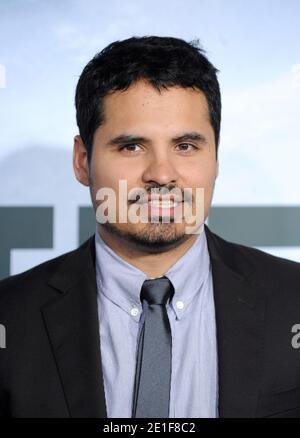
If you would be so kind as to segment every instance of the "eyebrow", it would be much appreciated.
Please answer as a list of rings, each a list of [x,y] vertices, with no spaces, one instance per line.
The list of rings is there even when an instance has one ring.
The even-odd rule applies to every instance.
[[[138,136],[125,134],[122,134],[118,136],[111,139],[107,144],[108,146],[119,145],[123,145],[129,143],[137,143],[141,142],[146,143],[151,143],[150,139],[142,136]],[[193,131],[191,132],[186,132],[177,136],[172,138],[170,142],[174,143],[190,141],[195,141],[201,143],[207,143],[206,137],[202,134],[198,132]]]

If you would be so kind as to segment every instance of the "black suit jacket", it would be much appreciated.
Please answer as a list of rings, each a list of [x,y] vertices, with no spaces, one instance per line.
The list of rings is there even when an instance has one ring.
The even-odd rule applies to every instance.
[[[94,235],[78,249],[42,264],[24,273],[10,277],[0,282],[0,323],[6,327],[6,349],[0,349],[0,416],[25,417],[106,417],[106,409],[101,360],[97,304]],[[267,416],[300,417],[300,349],[292,347],[293,326],[300,323],[300,264],[272,256],[257,250],[225,241],[205,227],[212,267],[216,317],[219,369],[219,417],[262,417]]]

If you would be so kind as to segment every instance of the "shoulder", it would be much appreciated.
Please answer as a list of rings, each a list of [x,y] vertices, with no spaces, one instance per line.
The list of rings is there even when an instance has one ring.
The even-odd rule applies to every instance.
[[[293,283],[300,288],[300,263],[287,259],[272,255],[261,250],[236,243],[228,241],[208,230],[208,240],[213,241],[213,245],[217,250],[224,262],[228,264],[233,269],[239,271],[242,275],[244,271],[252,272],[253,277],[259,280],[263,283],[268,283],[285,282],[289,284]]]
[[[88,248],[92,241],[93,235],[77,249],[67,252],[59,256],[38,265],[21,273],[0,280],[0,310],[3,304],[7,307],[10,303],[14,305],[16,301],[20,304],[20,303],[33,300],[38,301],[44,301],[52,295],[49,287],[47,287],[47,281],[59,270],[60,266],[69,265],[73,265],[75,271],[76,269],[76,264],[80,263],[80,258],[84,250]]]

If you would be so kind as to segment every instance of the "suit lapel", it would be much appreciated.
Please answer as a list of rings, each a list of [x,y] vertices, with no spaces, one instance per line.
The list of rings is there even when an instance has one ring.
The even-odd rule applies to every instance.
[[[212,267],[213,282],[216,317],[218,353],[219,381],[219,417],[255,417],[259,393],[262,368],[265,304],[266,293],[261,285],[255,284],[252,279],[254,270],[254,266],[247,262],[233,245],[217,237],[206,228],[206,232]]]
[[[93,237],[77,250],[67,256],[48,283],[52,287],[56,288],[60,293],[57,299],[42,308],[44,320],[61,381],[69,411],[71,417],[90,417],[107,418],[105,402],[99,333],[99,326],[97,308],[97,293],[94,264],[94,239]]]

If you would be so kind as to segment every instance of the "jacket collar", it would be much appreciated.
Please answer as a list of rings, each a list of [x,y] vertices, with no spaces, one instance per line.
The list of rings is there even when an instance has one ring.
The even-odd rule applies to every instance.
[[[213,283],[215,304],[217,335],[219,379],[219,417],[255,417],[258,400],[262,367],[265,306],[266,292],[263,287],[255,281],[255,265],[243,253],[243,247],[227,242],[214,234],[205,226],[212,267]]]
[[[43,306],[42,313],[60,377],[69,412],[70,417],[86,417],[107,418],[101,360],[95,271],[95,259],[94,236],[76,250],[66,255],[57,269],[48,281],[49,286],[56,289],[59,293],[55,300]]]

